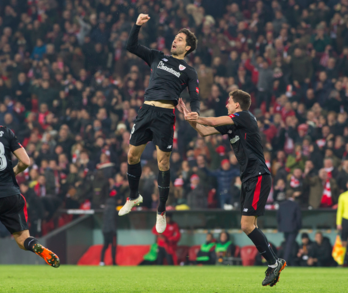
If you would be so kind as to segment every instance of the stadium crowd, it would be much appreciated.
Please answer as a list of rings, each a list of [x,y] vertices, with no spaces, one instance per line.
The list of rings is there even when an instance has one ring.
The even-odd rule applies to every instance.
[[[40,222],[54,220],[57,208],[100,208],[109,196],[116,196],[118,204],[122,204],[128,193],[126,156],[134,119],[143,101],[145,89],[149,83],[150,71],[145,62],[125,50],[129,32],[139,13],[149,13],[151,19],[140,31],[139,40],[146,46],[170,54],[168,49],[177,31],[186,26],[198,36],[198,48],[186,61],[197,70],[200,86],[201,116],[217,116],[226,114],[225,104],[230,91],[239,88],[252,94],[252,111],[257,118],[262,134],[265,157],[274,179],[274,186],[269,198],[269,205],[285,200],[287,192],[293,192],[299,204],[304,208],[334,208],[341,192],[347,190],[348,170],[348,0],[311,1],[201,0],[75,0],[2,0],[0,4],[0,125],[11,127],[31,157],[31,165],[24,174],[17,177],[22,192],[27,198],[33,236],[40,232]],[[241,183],[237,161],[226,137],[216,136],[202,138],[183,120],[183,116],[177,112],[174,149],[171,160],[172,187],[168,205],[178,209],[222,208],[229,209],[238,208]],[[142,157],[143,172],[140,187],[144,201],[143,208],[156,208],[158,200],[155,147],[149,143]],[[188,94],[184,91],[181,96],[187,100]]]
[[[331,254],[332,248],[329,238],[325,237],[319,230],[315,235],[314,241],[312,241],[307,233],[302,233],[300,244],[296,242],[287,261],[287,265],[294,266],[299,266],[306,267],[310,266],[317,267],[324,267],[337,266],[333,259]],[[233,240],[227,232],[224,231],[220,233],[218,240],[214,239],[214,235],[211,233],[207,233],[206,238],[206,242],[202,244],[197,253],[197,258],[195,263],[200,264],[211,264],[222,263],[229,258],[234,257],[240,257],[240,248],[233,243]],[[283,241],[278,248],[272,243],[269,243],[280,258],[285,257],[286,241]],[[258,266],[267,264],[266,260],[261,255],[257,253],[252,260],[250,264]]]

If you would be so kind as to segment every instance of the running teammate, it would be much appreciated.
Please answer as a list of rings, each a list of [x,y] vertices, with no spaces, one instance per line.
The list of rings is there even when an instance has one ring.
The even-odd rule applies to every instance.
[[[19,143],[15,135],[9,128],[0,125],[0,220],[12,235],[20,248],[24,250],[29,250],[35,253],[45,260],[46,263],[53,267],[58,268],[60,265],[60,261],[57,255],[40,244],[34,237],[30,237],[27,221],[27,212],[26,201],[21,193],[17,182],[15,176],[24,171],[30,165],[30,160],[24,148]],[[17,157],[18,163],[14,168],[12,164],[12,153]]]
[[[257,217],[262,216],[264,213],[266,203],[271,187],[271,174],[265,162],[258,125],[256,119],[249,111],[251,103],[251,99],[249,94],[240,90],[230,92],[227,106],[228,116],[201,118],[195,113],[189,113],[183,101],[180,98],[179,105],[179,109],[184,112],[185,118],[202,136],[206,136],[216,134],[228,135],[231,144],[240,166],[242,184],[241,193],[241,210],[242,214],[241,223],[241,227],[243,231],[251,240],[262,255],[268,262],[268,268],[266,271],[266,276],[262,284],[264,286],[268,285],[273,286],[278,282],[280,273],[285,268],[286,264],[285,260],[277,258],[268,242],[266,237],[257,225]]]
[[[198,79],[196,71],[184,61],[184,57],[196,49],[197,40],[194,34],[189,30],[185,28],[181,29],[176,36],[172,44],[170,56],[164,55],[164,53],[156,50],[152,50],[139,44],[138,43],[138,34],[142,25],[149,21],[150,17],[146,14],[140,14],[130,33],[127,50],[143,59],[151,69],[151,75],[149,85],[144,94],[145,102],[139,111],[131,132],[130,145],[128,156],[128,178],[130,190],[130,197],[119,212],[120,216],[128,214],[134,206],[139,205],[143,200],[142,196],[138,193],[139,182],[142,170],[140,163],[140,158],[148,142],[152,140],[156,146],[159,172],[158,176],[159,202],[156,221],[156,228],[158,233],[163,233],[166,227],[166,222],[165,207],[169,192],[170,180],[170,156],[173,146],[173,138],[175,119],[175,107],[178,103],[178,98],[183,90],[188,87],[191,103],[191,110],[198,115],[200,106],[198,93],[199,93]]]

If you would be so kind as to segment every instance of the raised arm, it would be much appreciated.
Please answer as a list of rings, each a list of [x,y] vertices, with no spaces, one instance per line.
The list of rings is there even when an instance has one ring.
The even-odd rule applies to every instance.
[[[136,23],[132,28],[129,37],[127,45],[127,50],[132,53],[143,59],[150,66],[155,57],[155,55],[160,52],[153,50],[152,50],[138,43],[138,36],[141,26],[147,22],[150,18],[147,14],[140,14],[137,19]]]

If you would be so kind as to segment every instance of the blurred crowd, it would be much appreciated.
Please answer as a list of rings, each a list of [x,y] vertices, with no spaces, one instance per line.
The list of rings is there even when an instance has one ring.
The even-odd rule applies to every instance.
[[[316,267],[328,267],[337,266],[337,264],[332,257],[332,245],[329,238],[323,235],[321,231],[315,233],[314,240],[311,240],[308,233],[302,233],[300,239],[300,243],[295,242],[295,244],[287,261],[287,266]],[[233,243],[233,239],[227,232],[223,231],[219,235],[218,239],[214,239],[213,233],[207,233],[205,243],[201,245],[197,253],[196,264],[227,264],[228,259],[239,257],[245,258],[243,261],[246,262],[246,258],[251,262],[247,265],[254,265],[258,266],[267,264],[266,260],[259,254],[252,253],[246,254],[242,252],[240,248]],[[284,258],[286,247],[286,241],[283,241],[278,248],[272,242],[270,245],[279,258]],[[247,246],[241,249],[244,250],[249,248]]]
[[[149,13],[151,20],[140,30],[139,41],[150,48],[164,51],[168,56],[172,41],[179,28],[187,27],[195,33],[198,39],[198,50],[188,56],[187,62],[197,70],[200,84],[201,116],[226,115],[225,105],[229,91],[239,88],[250,93],[253,101],[251,110],[257,118],[262,135],[266,161],[274,177],[274,187],[269,198],[270,205],[286,199],[286,193],[292,192],[303,208],[335,208],[339,194],[347,189],[348,171],[348,22],[348,0],[310,1],[198,0],[4,0],[0,2],[0,124],[11,128],[25,147],[31,159],[31,165],[25,173],[17,177],[23,194],[28,198],[29,216],[33,220],[32,229],[55,218],[57,208],[101,208],[109,196],[115,196],[118,205],[124,202],[128,192],[126,159],[130,134],[135,118],[144,98],[144,90],[149,85],[150,71],[144,61],[125,50],[129,32],[139,13]],[[230,209],[238,208],[241,183],[238,164],[226,137],[218,136],[202,138],[177,114],[174,149],[171,161],[172,187],[168,205],[177,209],[221,208]],[[153,209],[158,203],[156,150],[153,144],[149,143],[142,157],[143,172],[140,187],[144,200],[144,208]],[[189,95],[184,91],[181,96],[187,101]]]

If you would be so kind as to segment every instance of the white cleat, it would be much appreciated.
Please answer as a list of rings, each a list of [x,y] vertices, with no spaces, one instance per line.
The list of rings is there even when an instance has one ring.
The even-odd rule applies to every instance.
[[[118,214],[120,216],[126,215],[127,214],[131,211],[133,207],[138,206],[143,202],[143,197],[139,194],[138,198],[137,199],[131,200],[128,198],[125,204],[121,209]]]
[[[164,212],[160,213],[162,214],[157,214],[156,223],[156,231],[161,234],[162,233],[165,231],[166,227],[166,213]]]

